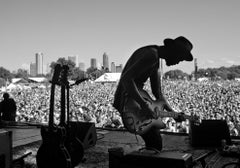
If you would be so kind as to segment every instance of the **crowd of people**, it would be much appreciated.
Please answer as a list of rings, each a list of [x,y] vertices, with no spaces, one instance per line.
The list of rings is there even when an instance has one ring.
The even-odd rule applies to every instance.
[[[239,136],[240,132],[240,82],[236,81],[206,81],[202,82],[192,81],[187,81],[179,80],[179,81],[163,80],[163,91],[166,98],[173,109],[178,112],[184,112],[185,114],[198,116],[201,120],[210,119],[226,120],[229,126],[231,135],[235,136]],[[119,113],[112,105],[117,83],[97,83],[89,81],[85,81],[79,85],[76,85],[70,88],[69,100],[70,106],[70,121],[80,121],[95,122],[96,127],[100,127],[123,128],[121,117]],[[23,89],[17,89],[9,91],[8,92],[15,101],[17,106],[16,121],[25,122],[48,123],[50,99],[51,88],[49,84],[48,88],[38,87]],[[188,132],[189,125],[189,121],[187,120],[181,123],[176,123],[174,119],[169,117],[163,119],[167,126],[166,131],[177,132]],[[60,87],[57,86],[55,91],[54,114],[54,119],[55,123],[58,123],[60,118],[61,105],[60,101],[61,97]],[[0,95],[4,95],[2,91]]]

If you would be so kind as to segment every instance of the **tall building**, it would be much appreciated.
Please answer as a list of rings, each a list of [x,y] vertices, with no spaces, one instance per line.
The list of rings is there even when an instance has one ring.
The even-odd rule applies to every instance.
[[[36,75],[40,75],[44,74],[43,71],[43,53],[39,52],[40,53],[36,53]]]
[[[198,58],[194,58],[194,70],[195,74],[196,74],[198,70],[197,59]]]
[[[198,64],[197,66],[197,58],[194,58],[194,67],[193,80],[197,80]]]
[[[93,68],[97,68],[97,60],[95,58],[91,58],[90,67]]]
[[[111,72],[114,73],[116,72],[116,67],[114,62],[111,62]]]
[[[48,63],[47,62],[46,69],[46,74],[50,73],[51,72],[51,68],[50,65],[52,64]]]
[[[121,64],[117,66],[116,67],[116,72],[121,73],[123,68],[122,64]]]
[[[85,64],[82,62],[79,63],[79,68],[81,71],[85,71]]]
[[[31,63],[30,66],[30,75],[32,76],[36,76],[37,75],[36,68],[37,70],[36,66],[36,63]]]
[[[74,56],[68,56],[68,60],[70,60],[75,63],[75,66],[78,67],[79,66],[78,61],[78,55]]]
[[[103,55],[103,68],[105,69],[109,69],[109,61],[108,56],[105,52]]]

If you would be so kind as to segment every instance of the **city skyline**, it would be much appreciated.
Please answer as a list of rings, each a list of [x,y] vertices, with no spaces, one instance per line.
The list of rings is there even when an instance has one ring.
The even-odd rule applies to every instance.
[[[22,69],[27,70],[30,75],[35,76],[41,74],[46,74],[50,72],[50,66],[51,62],[48,62],[49,63],[44,62],[44,54],[41,52],[37,52],[39,53],[35,53],[34,58],[35,62],[32,62],[28,64],[26,63],[23,65],[25,66],[18,69]],[[109,69],[108,61],[110,57],[104,52],[102,56],[102,62],[99,62],[96,58],[91,58],[89,59],[90,65],[89,67],[85,67],[86,63],[82,62],[79,61],[79,57],[78,55],[74,55],[62,57],[57,58],[57,59],[61,58],[65,58],[66,60],[70,60],[75,63],[75,67],[81,68],[79,69],[85,71],[89,68],[93,66],[91,64],[92,59],[94,59],[94,61],[96,61],[94,66],[93,67],[96,68],[101,69],[102,67],[107,68],[108,68],[111,73],[111,69]],[[118,65],[118,63],[114,62],[116,65],[117,66],[121,66],[120,64]],[[53,60],[52,62],[56,62],[58,60]],[[11,71],[13,72],[19,70],[17,69],[15,70]],[[105,59],[107,58],[107,62],[104,61],[106,61]],[[39,70],[40,69],[42,70]]]
[[[240,16],[240,1],[234,0],[226,1],[222,0],[204,1],[195,1],[185,0],[181,1],[173,0],[168,1],[158,0],[140,1],[136,0],[128,1],[118,1],[104,0],[100,1],[92,0],[87,1],[77,0],[68,1],[60,0],[54,0],[50,1],[46,0],[39,1],[23,0],[19,1],[15,0],[4,1],[0,0],[0,17],[1,21],[0,32],[0,57],[1,58],[0,66],[12,71],[30,64],[33,60],[33,54],[40,52],[44,53],[46,64],[56,60],[60,57],[66,57],[70,55],[79,55],[79,61],[86,63],[86,67],[90,66],[90,58],[95,58],[100,61],[104,52],[111,56],[109,63],[113,62],[124,65],[132,53],[138,48],[147,45],[155,44],[162,45],[165,38],[175,38],[181,35],[186,36],[193,43],[194,47],[192,51],[193,55],[198,61],[198,68],[208,68],[236,65],[240,65],[240,49],[238,46],[238,40],[240,37],[240,26],[238,19]],[[162,66],[165,72],[171,69],[178,69],[188,73],[194,71],[194,62],[185,62],[172,67]]]

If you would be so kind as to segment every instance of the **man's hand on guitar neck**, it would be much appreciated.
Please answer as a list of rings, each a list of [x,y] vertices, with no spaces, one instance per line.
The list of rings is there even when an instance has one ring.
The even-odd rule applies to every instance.
[[[174,120],[177,122],[181,122],[186,120],[184,116],[184,113],[183,112],[179,113],[181,112],[177,112],[171,108],[171,107],[164,97],[162,96],[160,99],[160,101],[164,102],[163,109],[164,110],[168,111],[169,112],[173,112],[177,113],[177,117],[174,117]]]
[[[163,95],[161,95],[160,97],[159,95],[158,101],[163,102],[163,110],[174,112],[174,111],[169,104]]]
[[[177,117],[173,119],[177,122],[181,122],[186,120],[187,119],[183,116],[186,115],[182,112],[178,113]],[[177,112],[176,111],[176,113],[177,113]]]

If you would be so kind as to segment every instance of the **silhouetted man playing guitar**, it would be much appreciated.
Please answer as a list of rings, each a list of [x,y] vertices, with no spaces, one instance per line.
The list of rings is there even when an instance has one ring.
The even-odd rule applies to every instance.
[[[120,80],[116,91],[113,105],[121,114],[124,125],[129,132],[137,134],[141,136],[145,142],[146,148],[154,148],[158,150],[162,150],[162,139],[159,131],[166,127],[162,120],[157,116],[159,116],[157,111],[168,111],[169,113],[174,111],[170,106],[162,94],[159,67],[159,59],[161,58],[165,60],[167,66],[175,65],[182,61],[192,61],[193,57],[191,53],[193,46],[191,42],[184,37],[180,36],[175,39],[170,39],[168,38],[164,40],[164,45],[160,46],[154,45],[147,46],[137,49],[128,60],[122,72]],[[143,90],[145,82],[150,78],[151,91],[155,98],[153,101],[144,89]],[[181,118],[179,114],[174,113],[173,118],[178,121]],[[162,106],[159,108],[155,108],[155,104],[159,104]]]

